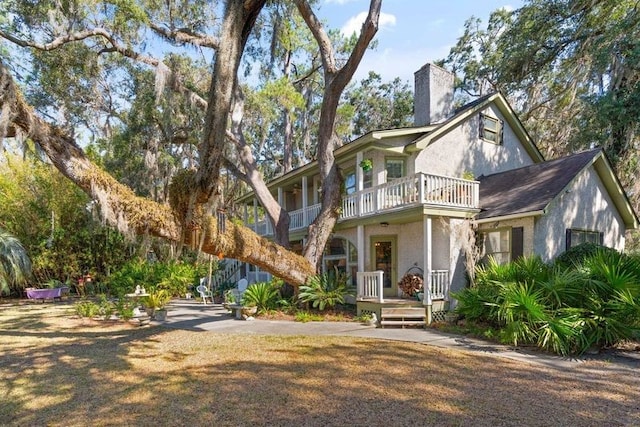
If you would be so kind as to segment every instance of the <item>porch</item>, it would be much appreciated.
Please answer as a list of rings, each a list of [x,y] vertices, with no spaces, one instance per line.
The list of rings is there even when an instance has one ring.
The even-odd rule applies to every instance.
[[[402,291],[398,290],[399,295],[394,297],[384,297],[384,271],[366,272],[357,272],[357,292],[356,299],[357,315],[368,314],[376,314],[377,319],[382,320],[384,309],[393,308],[421,308],[425,310],[425,323],[429,324],[435,321],[444,321],[444,316],[449,308],[449,292],[450,286],[448,270],[433,270],[425,274],[424,290],[422,301],[416,298],[400,295]]]

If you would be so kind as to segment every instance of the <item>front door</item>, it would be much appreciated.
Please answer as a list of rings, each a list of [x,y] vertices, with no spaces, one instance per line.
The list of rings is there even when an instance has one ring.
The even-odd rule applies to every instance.
[[[384,297],[397,297],[397,277],[396,236],[371,236],[372,248],[372,254],[371,259],[373,264],[371,269],[375,271],[380,270],[384,272],[383,277],[383,283]]]

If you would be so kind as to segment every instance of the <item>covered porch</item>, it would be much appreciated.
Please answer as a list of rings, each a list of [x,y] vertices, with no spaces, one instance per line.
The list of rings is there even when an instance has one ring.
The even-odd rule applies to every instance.
[[[377,319],[382,319],[382,308],[398,308],[402,307],[421,308],[425,310],[425,320],[427,324],[437,321],[444,321],[444,315],[449,308],[449,292],[450,286],[448,270],[432,270],[429,274],[425,274],[424,280],[423,297],[420,301],[419,298],[400,295],[393,297],[384,297],[384,271],[364,272],[357,272],[356,298],[357,314],[376,314]]]

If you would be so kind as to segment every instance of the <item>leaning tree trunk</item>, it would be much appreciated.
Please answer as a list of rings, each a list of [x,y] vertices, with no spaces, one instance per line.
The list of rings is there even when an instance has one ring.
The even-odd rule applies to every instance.
[[[180,219],[170,207],[135,195],[131,189],[125,186],[91,162],[73,139],[63,131],[39,118],[24,100],[6,66],[0,61],[0,139],[8,135],[20,135],[31,139],[41,147],[56,168],[91,197],[99,202],[105,221],[121,230],[140,234],[145,233],[173,241],[180,241],[184,235],[187,244],[193,244],[191,233],[183,233]],[[304,258],[282,247],[259,236],[249,229],[228,221],[224,221],[224,231],[218,228],[218,223],[210,216],[204,216],[199,227],[204,235],[203,251],[210,254],[219,254],[253,264],[293,284],[303,284],[307,277],[315,273],[313,266]]]

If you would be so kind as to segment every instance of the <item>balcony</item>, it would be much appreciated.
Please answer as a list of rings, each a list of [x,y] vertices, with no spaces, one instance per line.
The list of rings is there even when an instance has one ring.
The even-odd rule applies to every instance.
[[[342,211],[339,221],[366,217],[421,204],[436,207],[444,207],[464,209],[474,209],[479,207],[479,182],[457,178],[428,174],[419,173],[414,175],[398,179],[345,196],[342,202]],[[315,220],[320,210],[320,203],[301,209],[289,212],[290,218],[290,231],[297,231],[305,228]],[[274,234],[270,222],[262,220],[255,224],[247,224],[259,234],[265,236]]]

